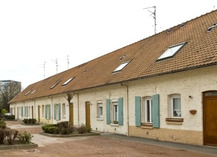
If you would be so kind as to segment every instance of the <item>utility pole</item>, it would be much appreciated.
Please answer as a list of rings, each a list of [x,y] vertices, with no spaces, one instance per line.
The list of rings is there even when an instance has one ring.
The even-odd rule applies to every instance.
[[[149,16],[152,16],[154,20],[154,32],[156,35],[156,25],[157,27],[156,18],[156,6],[151,6],[153,7],[142,8],[145,9],[154,9],[154,11],[147,10],[152,14]]]

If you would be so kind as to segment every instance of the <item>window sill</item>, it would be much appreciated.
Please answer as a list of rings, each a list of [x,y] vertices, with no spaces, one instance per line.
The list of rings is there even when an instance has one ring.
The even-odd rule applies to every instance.
[[[97,118],[97,121],[103,121],[104,120],[103,117],[101,118]]]
[[[119,124],[117,124],[111,123],[110,126],[117,127],[119,127]]]
[[[176,125],[182,125],[182,124],[184,121],[184,119],[182,118],[166,118],[166,120],[167,124]]]
[[[151,123],[141,123],[141,128],[144,129],[153,129],[153,124]]]

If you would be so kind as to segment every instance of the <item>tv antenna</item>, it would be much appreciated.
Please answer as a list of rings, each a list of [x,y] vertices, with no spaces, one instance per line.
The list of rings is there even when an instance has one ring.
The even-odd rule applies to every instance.
[[[43,65],[44,71],[44,79],[45,77],[45,69],[46,71],[45,66],[46,62],[44,61]]]
[[[156,6],[151,6],[153,7],[147,7],[142,9],[148,9],[148,11],[152,14],[149,16],[152,16],[154,20],[154,32],[156,35],[156,25],[157,27],[156,20]],[[154,9],[154,11],[150,11],[149,9]]]

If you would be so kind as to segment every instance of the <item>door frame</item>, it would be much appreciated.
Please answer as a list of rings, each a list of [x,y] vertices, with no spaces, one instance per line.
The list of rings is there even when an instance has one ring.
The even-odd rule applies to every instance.
[[[206,121],[205,106],[205,99],[208,97],[216,97],[217,99],[217,94],[217,90],[210,90],[208,91],[204,91],[202,97],[202,104],[203,102],[202,106],[203,108],[201,109],[203,109],[202,113],[203,121],[203,145],[205,145],[214,146],[212,144],[207,144],[206,141],[205,132],[206,134],[206,126],[205,121]],[[207,93],[214,93],[215,91],[216,94],[215,94],[208,96],[204,95]],[[215,146],[217,146],[217,142],[216,145]]]

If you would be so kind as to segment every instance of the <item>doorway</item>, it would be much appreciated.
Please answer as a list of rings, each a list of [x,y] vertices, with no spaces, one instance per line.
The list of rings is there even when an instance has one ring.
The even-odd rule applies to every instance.
[[[38,121],[40,124],[40,106],[38,106]]]
[[[73,116],[74,118],[73,112],[74,108],[73,110],[73,103],[70,103],[69,107],[70,105],[70,113],[69,111],[70,117],[70,126],[73,126],[74,125],[74,121]]]
[[[204,132],[203,130],[204,140],[204,145],[206,145],[217,146],[217,91],[210,91],[208,92],[204,92],[203,95],[203,126]]]

